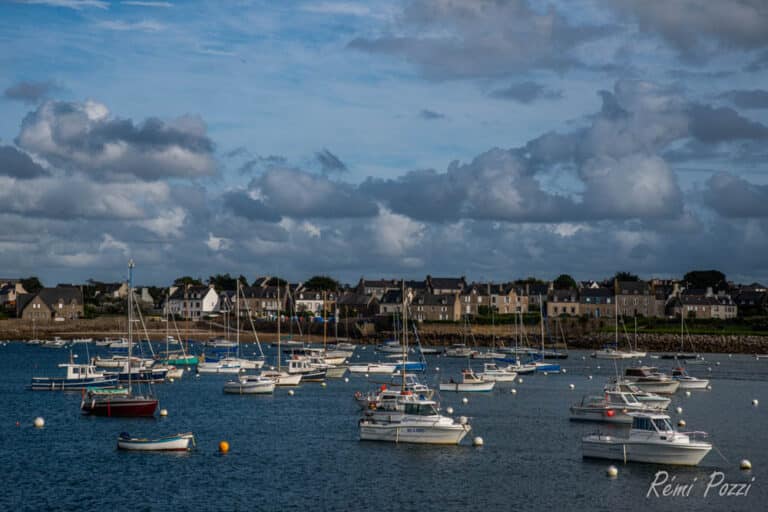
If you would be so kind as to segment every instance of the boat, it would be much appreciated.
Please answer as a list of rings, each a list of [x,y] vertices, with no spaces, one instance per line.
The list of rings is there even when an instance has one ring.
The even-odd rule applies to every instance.
[[[235,341],[229,340],[225,338],[221,337],[216,337],[208,340],[205,344],[208,347],[222,349],[220,348],[228,349],[237,348],[239,344]]]
[[[131,437],[129,433],[124,432],[119,435],[117,442],[117,448],[121,450],[134,451],[189,451],[195,444],[194,434],[190,433],[183,433],[152,439]]]
[[[66,368],[66,377],[33,377],[29,389],[34,390],[81,390],[91,386],[108,388],[116,386],[118,382],[117,377],[105,375],[103,372],[97,370],[95,366],[90,364],[75,364],[70,357],[70,362],[57,365],[60,368]]]
[[[630,393],[641,403],[652,409],[661,410],[666,410],[669,406],[671,402],[670,398],[662,396],[642,390],[630,382],[620,379],[618,379],[613,382],[608,383],[604,386],[605,391],[618,391]]]
[[[640,366],[625,369],[625,379],[633,384],[642,390],[653,393],[665,395],[674,394],[680,386],[680,382],[671,378],[671,377],[658,371],[656,367]]]
[[[395,364],[379,363],[368,363],[366,364],[349,365],[348,370],[349,368],[350,373],[381,374],[393,374],[397,369]]]
[[[424,355],[437,355],[441,353],[440,349],[433,347],[421,347],[421,354]]]
[[[512,382],[517,378],[517,374],[514,370],[514,367],[511,365],[501,368],[495,363],[485,363],[483,371],[478,375],[486,381],[507,382]]]
[[[245,371],[240,361],[236,358],[225,357],[216,361],[207,361],[197,364],[197,372],[201,374],[236,374]]]
[[[463,358],[472,357],[479,352],[469,347],[466,344],[461,343],[457,344],[453,344],[444,351],[444,357]]]
[[[575,421],[592,421],[608,423],[631,423],[633,418],[627,413],[635,411],[646,411],[649,407],[640,403],[631,393],[616,391],[606,391],[604,395],[594,396],[585,396],[579,404],[575,404],[570,407],[570,420]]]
[[[114,417],[150,417],[154,415],[158,405],[158,401],[151,393],[151,387],[148,394],[133,393],[132,371],[128,371],[128,387],[117,389],[89,388],[83,397],[80,406],[81,412],[88,415]],[[133,306],[133,272],[134,264],[133,260],[129,260],[128,321],[128,361],[132,358]]]
[[[240,378],[226,382],[223,388],[223,392],[229,394],[273,394],[277,382],[269,378],[258,375],[251,375],[249,376],[241,376]]]
[[[685,332],[685,326],[682,303],[681,304],[680,321],[681,319],[680,328],[680,350],[677,352],[665,353],[659,354],[658,358],[668,360],[670,359],[677,360],[695,361],[699,360],[703,361],[703,357],[699,354],[694,352],[684,352]],[[694,349],[693,344],[691,340],[691,348]]]
[[[88,344],[93,342],[93,338],[73,338],[71,341],[72,344]]]
[[[41,346],[47,348],[51,348],[58,349],[63,348],[67,346],[67,340],[64,340],[57,336],[52,340],[46,340],[42,342]]]
[[[386,340],[381,344],[377,345],[375,348],[376,351],[386,353],[394,353],[398,354],[402,352],[402,347],[400,344],[399,340]]]
[[[107,346],[111,349],[124,349],[126,350],[134,344],[128,341],[129,340],[125,338],[121,338],[117,340],[112,340]]]
[[[582,453],[584,458],[595,458],[624,461],[671,465],[697,466],[713,447],[711,443],[695,440],[696,435],[707,436],[702,432],[677,432],[670,424],[670,417],[666,414],[643,412],[629,412],[632,427],[626,437],[597,433],[582,438]]]
[[[679,388],[683,390],[699,390],[706,389],[709,384],[709,380],[690,376],[684,368],[679,367],[677,368],[673,368],[672,373],[672,378],[680,383]]]
[[[287,361],[288,369],[288,373],[292,375],[301,374],[301,382],[323,382],[325,379],[327,370],[324,368],[313,367],[309,361],[305,359],[291,359]]]
[[[441,382],[439,386],[439,391],[458,392],[488,392],[492,391],[495,385],[495,381],[491,380],[487,380],[476,374],[470,369],[465,369],[462,372],[461,382],[456,382],[453,378],[448,382]]]
[[[124,368],[129,360],[128,356],[118,356],[116,355],[108,358],[103,358],[99,356],[94,357],[92,361],[95,366],[102,368],[111,368],[113,369]],[[145,368],[150,366],[155,362],[151,359],[141,358],[132,355],[130,359],[132,367],[138,367]]]
[[[637,357],[632,353],[618,350],[612,347],[603,347],[605,348],[596,351],[591,354],[591,357],[598,359],[616,360],[627,359],[631,359]]]

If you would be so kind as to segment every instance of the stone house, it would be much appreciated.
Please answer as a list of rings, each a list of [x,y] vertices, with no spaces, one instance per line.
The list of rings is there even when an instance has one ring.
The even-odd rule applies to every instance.
[[[17,316],[25,320],[46,321],[56,321],[75,320],[84,316],[84,304],[82,290],[77,287],[58,287],[54,288],[44,288],[35,294],[26,294],[17,296]]]
[[[353,317],[368,317],[373,316],[379,313],[379,299],[373,294],[364,294],[353,291],[347,291],[340,296],[337,303],[339,313],[342,318]]]
[[[615,314],[615,304],[613,290],[609,288],[601,287],[596,288],[585,288],[580,291],[579,302],[579,308],[580,314],[592,318],[613,318]]]
[[[379,301],[387,291],[400,288],[401,282],[397,280],[388,280],[384,279],[376,280],[367,280],[361,277],[354,291],[358,294],[374,297]]]
[[[301,287],[293,293],[292,298],[295,304],[295,309],[297,314],[306,313],[311,313],[317,316],[322,314],[323,305],[330,316],[334,310],[338,294],[334,291],[310,290]]]
[[[417,293],[414,297],[409,309],[411,317],[419,322],[430,321],[451,321],[456,322],[461,320],[463,310],[461,301],[458,293],[450,294]]]
[[[459,295],[459,299],[461,304],[461,314],[466,315],[477,316],[480,311],[480,307],[491,308],[491,299],[489,285],[485,284],[474,284],[464,289]],[[450,295],[448,294],[434,294],[437,295]]]
[[[656,316],[657,312],[656,301],[656,297],[649,283],[644,281],[620,281],[616,280],[614,286],[619,315],[627,317],[642,316],[649,317]]]
[[[548,317],[567,316],[578,316],[580,312],[578,291],[575,289],[567,289],[565,290],[553,290],[548,297],[546,307],[546,313]]]
[[[240,288],[244,298],[240,307],[243,311],[242,314],[246,314],[246,310],[252,317],[266,317],[271,318],[276,317],[278,310],[282,313],[288,313],[290,307],[288,290],[285,286],[281,287],[273,286],[258,286],[254,287],[246,287]],[[238,300],[232,299],[236,309]]]
[[[435,295],[463,293],[468,287],[464,276],[456,278],[447,278],[433,277],[428,274],[426,281],[430,292]]]
[[[528,311],[528,296],[524,294],[522,288],[517,288],[511,283],[506,284],[495,284],[489,285],[489,289],[491,305],[495,309],[498,314],[512,314]]]

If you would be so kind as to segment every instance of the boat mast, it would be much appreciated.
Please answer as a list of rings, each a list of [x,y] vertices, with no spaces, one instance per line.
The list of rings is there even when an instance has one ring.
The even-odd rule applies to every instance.
[[[132,298],[133,290],[133,269],[135,266],[133,259],[129,259],[128,265],[129,273],[128,302],[128,327],[127,331],[128,335],[128,361],[127,365],[128,369],[128,392],[131,393],[132,379],[132,318],[133,296]]]
[[[322,304],[323,314],[323,349],[324,353],[327,353],[327,349],[326,345],[327,341],[327,331],[326,308],[326,292],[324,289],[323,294],[323,300]]]
[[[402,282],[402,321],[403,325],[402,340],[402,356],[403,354],[400,370],[402,379],[401,386],[401,393],[405,393],[406,387],[406,372],[407,350],[407,310],[404,280]]]
[[[240,282],[238,277],[237,281],[235,303],[236,301],[236,327],[237,331],[236,333],[237,353],[237,357],[240,357],[240,304]]]
[[[540,321],[541,343],[541,357],[543,361],[544,355],[544,324],[543,307],[543,303],[541,295],[539,293],[540,316]]]
[[[278,349],[277,356],[277,368],[278,374],[281,370],[281,313],[280,290],[280,284],[278,279],[277,286],[277,345]]]

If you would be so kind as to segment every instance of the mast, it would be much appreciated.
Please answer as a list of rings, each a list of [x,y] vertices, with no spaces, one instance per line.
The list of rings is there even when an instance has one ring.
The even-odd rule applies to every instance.
[[[618,350],[618,321],[619,311],[617,294],[615,293],[614,292],[615,312],[615,349]]]
[[[128,392],[131,393],[132,379],[132,318],[133,296],[132,298],[133,290],[133,269],[135,266],[133,259],[129,259],[128,265],[129,273],[128,302],[128,364],[127,363],[128,371]]]
[[[240,357],[240,351],[239,353],[240,345],[240,282],[238,277],[236,288],[236,295],[235,299],[236,303],[236,327],[237,331],[236,333],[237,353],[237,357]]]
[[[406,387],[406,372],[407,350],[407,312],[404,279],[402,282],[402,309],[403,307],[402,316],[403,329],[402,348],[402,360],[400,370],[402,379],[401,386],[401,393],[405,393]]]
[[[277,286],[277,345],[278,349],[277,358],[277,368],[278,374],[281,370],[281,313],[280,290],[280,284],[278,279]]]
[[[541,295],[539,293],[540,315],[540,321],[541,343],[541,356],[543,361],[544,355],[544,324],[543,307],[543,303]]]
[[[323,350],[325,354],[327,351],[326,342],[327,344],[327,331],[326,308],[326,292],[324,289],[323,294],[323,300],[322,304],[323,314]]]

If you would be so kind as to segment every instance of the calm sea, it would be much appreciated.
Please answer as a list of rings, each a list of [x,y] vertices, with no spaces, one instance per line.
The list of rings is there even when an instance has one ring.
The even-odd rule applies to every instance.
[[[226,376],[185,376],[181,381],[155,386],[161,407],[169,410],[166,418],[129,420],[83,417],[79,412],[80,393],[25,391],[31,376],[59,375],[56,363],[65,362],[69,352],[11,343],[0,347],[0,450],[2,463],[0,510],[166,511],[205,510],[397,510],[401,511],[638,510],[765,510],[768,499],[768,363],[745,356],[708,355],[709,366],[696,367],[691,374],[711,377],[713,390],[675,395],[670,411],[682,406],[688,429],[708,431],[720,454],[713,450],[698,468],[676,468],[639,464],[620,465],[617,479],[605,477],[608,461],[582,461],[580,438],[597,427],[568,421],[568,406],[587,393],[600,391],[606,378],[615,372],[613,362],[591,360],[585,352],[572,351],[563,365],[567,374],[526,376],[513,395],[508,385],[488,394],[442,394],[441,404],[469,417],[474,429],[461,447],[435,447],[359,442],[357,435],[358,410],[352,399],[354,391],[368,391],[380,377],[329,381],[325,389],[317,384],[301,385],[292,397],[284,387],[271,396],[232,396],[221,393]],[[122,432],[151,437],[191,430],[197,436],[197,449],[187,454],[141,454],[116,451],[116,437]],[[681,484],[695,482],[689,497],[645,497],[657,471],[665,470]],[[718,470],[729,483],[753,482],[746,497],[718,497],[719,487],[703,497],[710,475]],[[431,384],[457,373],[467,361],[431,356],[424,380]],[[752,472],[741,472],[738,462],[747,457],[754,464]],[[370,346],[355,361],[378,360]],[[227,456],[216,453],[220,439],[231,443]],[[45,417],[45,429],[32,428],[35,416]],[[472,436],[483,436],[483,448],[471,447]]]

